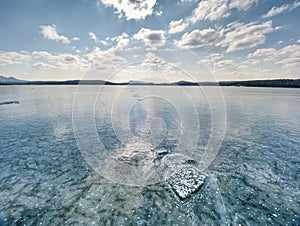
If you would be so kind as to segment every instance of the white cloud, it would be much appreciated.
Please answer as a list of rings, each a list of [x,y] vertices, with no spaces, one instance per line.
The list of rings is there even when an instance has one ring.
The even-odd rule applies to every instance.
[[[105,74],[110,74],[114,71],[121,67],[127,62],[127,59],[122,57],[117,54],[118,51],[124,49],[128,45],[129,41],[129,37],[126,33],[116,36],[112,38],[107,38],[106,41],[98,39],[94,33],[90,32],[89,35],[95,42],[99,43],[103,42],[107,43],[107,41],[116,43],[115,45],[107,50],[102,50],[98,47],[87,53],[82,55],[65,53],[59,54],[54,54],[44,51],[35,51],[26,55],[28,55],[27,60],[31,63],[32,67],[42,69],[70,70],[74,70],[85,71],[91,68],[99,70]],[[1,62],[1,53],[0,55],[0,64]],[[84,49],[87,51],[89,49]]]
[[[176,44],[184,48],[196,48],[204,46],[217,45],[215,44],[219,43],[222,38],[222,34],[218,31],[214,29],[210,28],[209,29],[199,30],[198,29],[194,30],[190,33],[186,33],[182,36],[181,40],[177,41]]]
[[[223,61],[219,61],[214,64],[214,66],[222,68],[225,67],[234,66],[235,65],[233,61],[234,60],[221,60]]]
[[[109,44],[106,40],[102,40],[97,37],[95,33],[91,32],[88,33],[90,37],[95,43],[99,43],[104,46],[108,46]]]
[[[76,54],[66,53],[56,54],[50,53],[46,51],[39,51],[27,52],[23,51],[19,52],[4,52],[0,51],[0,66],[19,65],[25,66],[27,69],[29,65],[35,70],[52,69],[57,71],[57,74],[66,70],[81,72],[85,72],[91,68],[99,70],[99,74],[108,75],[112,73],[122,67],[127,63],[127,59],[117,54],[122,47],[128,43],[123,39],[127,39],[128,35],[124,33],[122,35],[111,38],[116,42],[116,46],[112,47],[107,50],[102,50],[98,47],[86,54]]]
[[[218,53],[214,53],[210,55],[209,58],[213,60],[219,60],[223,58],[225,56],[222,54]]]
[[[262,49],[257,49],[254,53],[248,54],[248,58],[252,58],[256,57],[267,56],[273,55],[276,51],[276,49],[272,48],[266,48]]]
[[[100,69],[110,70],[110,73],[117,69],[119,67],[126,63],[127,61],[126,59],[122,57],[117,55],[115,52],[115,50],[111,49],[103,51],[98,47],[97,46],[94,50],[84,56],[91,64],[93,68]]]
[[[250,67],[247,65],[241,65],[237,67],[239,68],[237,69],[243,69],[241,70],[245,69],[248,69]]]
[[[113,48],[117,50],[122,50],[128,45],[130,40],[129,41],[129,37],[127,33],[123,32],[122,34],[114,37],[109,40],[116,42],[117,43],[115,47]]]
[[[177,21],[171,21],[169,24],[169,31],[167,31],[171,34],[178,33],[183,31],[187,28],[188,24],[188,23],[183,21],[183,19],[181,19]]]
[[[242,0],[244,1],[238,0],[233,0],[229,1],[229,9],[237,9],[243,11],[245,11],[252,7],[252,5],[257,4],[258,2],[258,0]]]
[[[105,5],[114,7],[116,9],[116,13],[120,16],[124,15],[127,20],[132,19],[145,19],[147,15],[152,15],[153,11],[153,8],[156,3],[156,0],[97,0],[100,2]]]
[[[265,14],[261,17],[264,18],[268,18],[273,17],[279,14],[289,11],[291,11],[296,8],[300,6],[300,2],[295,1],[293,4],[285,4],[278,7],[277,6],[273,6],[270,11],[269,11]]]
[[[72,38],[73,41],[79,41],[80,39],[80,38],[75,36],[75,37]]]
[[[262,62],[266,62],[273,63],[279,65],[281,65],[283,69],[286,69],[294,71],[299,74],[300,62],[300,45],[295,44],[293,45],[289,45],[284,47],[280,49],[270,48],[258,49],[254,52],[250,54],[248,54],[248,59],[251,60],[256,60]]]
[[[128,34],[124,33],[121,33],[123,34],[111,38],[109,37],[106,38],[106,40],[102,40],[97,37],[95,33],[91,32],[89,32],[89,35],[92,40],[96,43],[99,43],[103,45],[103,46],[107,46],[113,42],[116,42],[116,46],[111,48],[115,49],[119,49],[120,50],[125,48],[129,43],[129,38]]]
[[[181,3],[192,3],[197,2],[197,0],[180,0]]]
[[[277,64],[284,66],[282,67],[286,69],[293,68],[298,68],[299,71],[300,65],[300,58],[298,57],[291,57],[289,58],[283,59],[276,62],[276,64]]]
[[[219,60],[223,59],[224,57],[224,55],[220,53],[213,53],[209,55],[208,55],[204,58],[198,61],[198,64],[213,64],[217,62]]]
[[[45,69],[55,68],[54,65],[45,63],[43,62],[36,62],[32,64],[32,67],[36,68]]]
[[[163,15],[163,11],[159,10],[161,11],[157,11],[155,14],[158,16],[162,16]]]
[[[77,69],[82,71],[87,69],[89,66],[89,62],[78,54],[71,54],[67,53],[59,54],[52,54],[48,52],[44,51],[38,51],[28,52],[22,51],[20,52],[0,52],[0,66],[15,65],[19,65],[23,64],[24,65],[29,64],[33,67],[45,68],[66,69],[64,70],[71,69]]]
[[[82,70],[83,71],[87,70],[89,66],[89,62],[85,59],[80,56],[81,55],[75,54],[64,53],[62,54],[52,54],[48,52],[44,51],[36,51],[32,52],[31,57],[32,62],[35,62],[31,65],[34,67],[45,68],[53,68],[65,70],[74,69]]]
[[[246,24],[238,23],[231,24],[232,26],[227,29],[228,32],[226,33],[225,38],[222,42],[222,46],[229,46],[227,50],[227,52],[229,52],[246,49],[254,47],[259,45],[265,43],[266,38],[266,34],[273,32],[275,30],[272,26],[272,21],[268,21],[266,22],[261,24],[251,23]]]
[[[108,46],[109,44],[107,41],[103,40],[99,40],[99,43],[103,45],[104,46]]]
[[[248,55],[248,58],[264,58],[265,61],[272,61],[275,59],[279,59],[296,58],[296,57],[300,58],[300,45],[295,44],[293,45],[289,45],[284,47],[280,49],[270,48],[261,49],[257,49],[255,52]]]
[[[91,64],[91,68],[100,72],[97,76],[109,76],[113,74],[115,72],[123,68],[127,61],[126,59],[116,54],[115,50],[109,49],[111,50],[107,50],[103,51],[99,49],[101,48],[96,47],[93,51],[85,55],[84,57],[88,59],[88,60]]]
[[[15,65],[17,65],[29,62],[30,60],[30,55],[29,53],[24,51],[18,52],[10,52],[0,51],[0,66]]]
[[[201,1],[198,5],[198,7],[194,10],[192,19],[192,22],[196,22],[200,20],[206,19],[207,20],[216,20],[224,17],[228,17],[230,15],[228,11],[228,9],[227,0],[209,0],[205,1]]]
[[[96,34],[92,32],[90,32],[88,33],[90,37],[93,41],[97,42],[98,39],[97,38]]]
[[[272,73],[272,70],[268,69],[261,68],[257,68],[258,71],[263,74],[268,74]]]
[[[41,30],[41,34],[42,34],[44,38],[49,39],[47,40],[61,41],[65,44],[69,44],[70,42],[68,38],[62,35],[59,35],[56,30],[56,26],[54,25],[47,25],[43,26],[40,26]]]
[[[157,47],[160,46],[164,46],[166,42],[165,33],[163,30],[154,30],[143,28],[137,33],[132,37],[137,40],[142,40],[146,45],[151,46]]]
[[[157,56],[153,53],[152,52],[148,52],[146,55],[146,59],[144,60],[143,65],[158,66],[162,66],[160,65],[165,64],[165,60]]]
[[[201,20],[208,20],[212,21],[227,17],[231,14],[231,10],[233,9],[242,10],[246,10],[250,8],[253,5],[259,1],[257,0],[246,0],[242,1],[236,0],[204,0],[199,2],[198,7],[194,10],[193,15],[190,20],[194,23]]]

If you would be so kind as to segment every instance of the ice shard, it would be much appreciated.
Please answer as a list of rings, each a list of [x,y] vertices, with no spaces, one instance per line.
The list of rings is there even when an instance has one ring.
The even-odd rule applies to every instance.
[[[167,183],[173,192],[182,200],[187,198],[201,189],[205,182],[206,176],[200,173],[200,172],[195,166],[189,165],[180,165],[175,168],[170,174],[170,175],[167,180]]]

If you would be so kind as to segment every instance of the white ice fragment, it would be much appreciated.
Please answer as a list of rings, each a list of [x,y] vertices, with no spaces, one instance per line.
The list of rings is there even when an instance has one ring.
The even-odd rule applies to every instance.
[[[189,197],[193,194],[197,192],[203,185],[205,181],[206,176],[200,173],[197,169],[197,168],[191,165],[183,165],[176,167],[176,168],[170,175],[167,180],[168,185],[169,185],[176,195],[181,199],[185,199]]]

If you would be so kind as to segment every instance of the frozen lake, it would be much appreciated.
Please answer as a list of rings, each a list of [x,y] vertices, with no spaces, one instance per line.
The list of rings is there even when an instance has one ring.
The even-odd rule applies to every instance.
[[[77,86],[0,86],[0,138],[0,225],[181,225],[300,225],[300,89],[217,87],[192,87],[128,86],[81,86],[78,91]],[[164,183],[165,175],[164,160],[170,156],[171,166],[175,154],[185,155],[199,163],[198,168],[208,176],[208,182],[200,191],[183,201],[179,200]],[[204,161],[202,157],[213,149],[213,153]],[[159,159],[154,153],[168,151]],[[213,95],[219,92],[222,96]]]

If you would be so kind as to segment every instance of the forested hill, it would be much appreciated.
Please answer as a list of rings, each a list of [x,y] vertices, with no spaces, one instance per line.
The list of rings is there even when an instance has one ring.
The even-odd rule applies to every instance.
[[[222,82],[220,82],[218,83],[222,86],[237,86],[256,87],[277,87],[296,88],[300,88],[300,79],[275,79],[273,80],[259,80],[241,81]]]
[[[130,81],[126,82],[118,83],[102,80],[78,80],[56,81],[31,81],[19,80],[13,77],[8,77],[0,76],[0,85],[119,85],[152,86],[220,86],[234,86],[257,87],[272,87],[295,88],[300,88],[300,79],[284,79],[262,80],[235,81],[206,82],[201,82],[181,81],[170,83],[159,83],[136,81]]]

